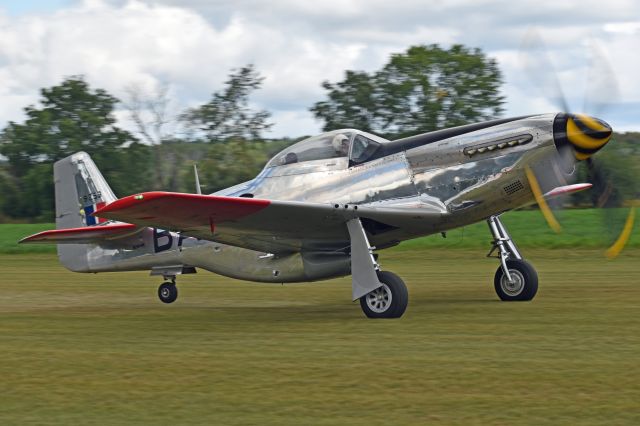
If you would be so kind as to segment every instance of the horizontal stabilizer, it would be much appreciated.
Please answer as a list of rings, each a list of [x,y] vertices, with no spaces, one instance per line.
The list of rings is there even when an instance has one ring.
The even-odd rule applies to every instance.
[[[51,230],[44,231],[24,238],[18,243],[46,243],[69,244],[84,244],[97,243],[114,240],[134,234],[142,228],[134,224],[122,223],[105,225],[75,228]]]
[[[579,184],[574,184],[557,187],[550,191],[544,194],[544,198],[552,198],[563,195],[577,192],[591,188],[593,184],[587,183],[577,183]]]

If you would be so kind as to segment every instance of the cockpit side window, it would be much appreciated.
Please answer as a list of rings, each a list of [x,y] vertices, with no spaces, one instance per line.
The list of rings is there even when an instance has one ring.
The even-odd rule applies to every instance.
[[[357,134],[354,139],[351,148],[350,159],[350,163],[355,164],[360,164],[367,161],[379,149],[381,144],[360,134]]]

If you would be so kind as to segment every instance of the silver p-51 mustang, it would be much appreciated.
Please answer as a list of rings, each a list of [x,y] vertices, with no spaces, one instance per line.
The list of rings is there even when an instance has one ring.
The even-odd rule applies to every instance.
[[[501,301],[532,300],[539,284],[535,269],[524,260],[499,217],[501,213],[558,194],[584,189],[590,184],[567,184],[566,177],[572,173],[573,161],[587,159],[609,141],[612,131],[604,121],[584,115],[557,113],[496,120],[446,129],[391,141],[358,130],[346,129],[324,133],[296,143],[271,159],[259,175],[252,180],[210,195],[162,192],[146,192],[117,199],[87,153],[77,153],[55,163],[56,229],[24,238],[22,242],[56,242],[61,264],[75,272],[97,272],[147,270],[166,279],[157,292],[161,301],[169,304],[177,299],[176,275],[192,273],[198,268],[238,279],[271,283],[307,282],[352,275],[352,300],[358,299],[366,316],[374,318],[401,317],[409,301],[406,286],[397,275],[380,269],[375,252],[409,239],[442,232],[486,219],[500,263],[493,283]]]

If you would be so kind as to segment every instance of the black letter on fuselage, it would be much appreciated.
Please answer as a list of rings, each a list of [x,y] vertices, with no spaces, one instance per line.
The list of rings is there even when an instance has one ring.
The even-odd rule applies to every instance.
[[[167,250],[171,249],[173,241],[173,237],[169,231],[154,229],[153,239],[154,243],[154,252],[156,253]],[[160,239],[167,237],[167,242],[163,244],[160,243]]]

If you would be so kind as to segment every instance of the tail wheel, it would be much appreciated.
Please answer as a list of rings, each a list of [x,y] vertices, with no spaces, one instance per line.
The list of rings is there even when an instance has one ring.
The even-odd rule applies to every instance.
[[[164,303],[171,303],[175,301],[178,296],[178,292],[177,288],[175,284],[170,282],[165,282],[159,286],[158,291],[158,296],[160,300]]]
[[[382,286],[365,295],[360,298],[360,304],[363,311],[368,318],[398,318],[402,316],[406,309],[408,302],[408,292],[405,284],[399,276],[387,271],[379,271],[377,275]]]
[[[514,259],[512,260],[507,260],[507,267],[511,276],[512,280],[508,280],[501,267],[497,269],[494,279],[494,288],[499,298],[503,301],[528,301],[533,299],[537,293],[538,285],[538,276],[536,271],[531,264],[523,260]]]

